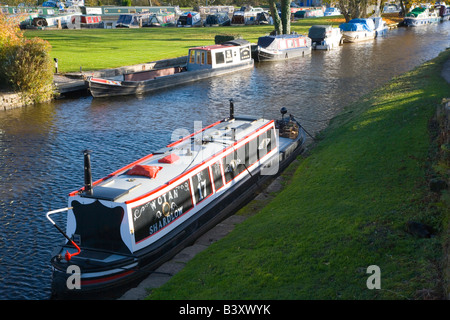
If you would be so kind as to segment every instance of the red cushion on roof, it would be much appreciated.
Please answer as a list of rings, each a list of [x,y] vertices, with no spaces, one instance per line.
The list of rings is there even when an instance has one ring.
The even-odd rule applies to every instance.
[[[175,154],[171,154],[158,160],[158,162],[163,163],[170,163],[168,164],[172,163],[177,162],[175,161],[179,160],[179,156]]]
[[[125,173],[128,175],[136,175],[145,176],[151,178],[156,178],[157,173],[163,168],[158,166],[138,165],[136,165]]]

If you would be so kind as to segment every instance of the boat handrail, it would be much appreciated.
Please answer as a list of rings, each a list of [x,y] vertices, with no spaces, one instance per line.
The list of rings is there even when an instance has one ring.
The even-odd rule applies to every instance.
[[[70,261],[70,260],[73,256],[78,255],[81,251],[80,247],[57,225],[50,217],[51,214],[59,213],[73,209],[73,207],[65,207],[67,208],[63,208],[47,212],[46,217],[69,242],[77,249],[77,252],[76,252],[72,254],[68,252],[70,251],[66,251],[65,257],[66,261]]]
[[[73,209],[73,207],[68,207],[60,209],[50,211],[46,213],[46,216],[49,221],[54,225],[56,225],[56,224],[50,217],[51,213],[52,214],[58,213],[66,211]]]

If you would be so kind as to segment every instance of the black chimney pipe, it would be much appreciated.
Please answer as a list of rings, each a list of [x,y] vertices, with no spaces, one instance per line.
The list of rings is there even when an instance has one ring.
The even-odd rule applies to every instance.
[[[228,100],[230,101],[230,120],[234,119],[234,103],[233,99]]]
[[[92,185],[92,179],[91,166],[90,155],[91,151],[87,149],[83,151],[84,157],[84,176],[85,192],[88,196],[93,194]]]

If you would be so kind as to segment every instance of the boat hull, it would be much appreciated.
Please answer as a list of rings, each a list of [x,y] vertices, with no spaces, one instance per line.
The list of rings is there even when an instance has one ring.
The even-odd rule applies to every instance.
[[[289,59],[298,57],[302,57],[306,55],[310,55],[311,53],[311,47],[300,47],[302,48],[298,48],[286,50],[273,51],[267,50],[263,48],[259,48],[257,54],[257,61],[276,61]]]
[[[343,41],[343,42],[352,43],[358,42],[371,40],[375,39],[376,34],[375,31],[346,31],[342,33]]]
[[[303,150],[304,134],[300,135],[284,147],[269,160],[265,162],[266,165],[274,160],[278,161],[279,169],[276,175],[261,175],[261,170],[247,175],[219,197],[200,210],[191,218],[185,221],[159,240],[133,254],[124,254],[114,262],[106,263],[113,258],[106,257],[105,262],[92,265],[89,261],[80,266],[81,270],[81,288],[77,290],[69,289],[67,284],[71,274],[66,271],[68,266],[67,262],[53,258],[52,263],[53,273],[52,292],[54,298],[116,298],[120,296],[135,280],[139,280],[148,275],[184,248],[190,245],[200,236],[227,217],[233,214],[236,210],[254,197],[263,185],[273,179],[287,167]],[[74,257],[72,263],[77,264]],[[121,256],[116,252],[114,256]]]
[[[435,23],[439,21],[439,19],[435,18],[412,18],[406,17],[404,20],[404,25],[408,27],[413,27],[424,26],[430,24]]]
[[[254,64],[254,60],[250,60],[237,65],[209,70],[185,71],[171,75],[159,77],[151,80],[137,81],[111,81],[103,79],[96,80],[91,78],[86,81],[92,96],[96,98],[113,96],[128,95],[142,94],[153,91],[182,84],[230,73],[242,70],[253,68]]]

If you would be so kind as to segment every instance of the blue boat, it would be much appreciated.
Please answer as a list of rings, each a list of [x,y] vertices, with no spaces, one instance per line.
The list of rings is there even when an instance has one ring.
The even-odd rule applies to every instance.
[[[351,19],[348,23],[344,23],[339,26],[342,32],[343,36],[343,41],[352,43],[367,40],[373,40],[376,36],[374,20],[370,19]]]
[[[387,22],[380,17],[374,17],[376,18],[372,18],[374,22],[375,27],[376,37],[386,35],[388,30]]]

